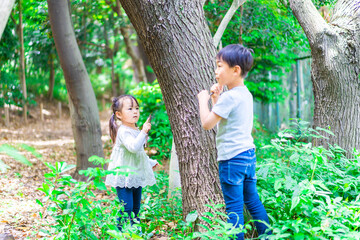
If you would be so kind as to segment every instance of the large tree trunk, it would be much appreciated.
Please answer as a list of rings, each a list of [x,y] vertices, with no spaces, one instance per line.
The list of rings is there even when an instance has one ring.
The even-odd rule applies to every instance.
[[[68,4],[67,0],[48,0],[49,17],[57,51],[64,74],[69,98],[70,108],[70,112],[77,156],[77,164],[75,178],[80,179],[78,171],[93,166],[87,159],[93,155],[103,156],[103,151],[101,137],[101,131],[97,104],[94,92],[77,44],[74,32],[71,23]]]
[[[6,25],[9,17],[11,13],[13,6],[15,2],[15,0],[1,0],[0,3],[0,40],[1,40],[2,35]]]
[[[331,144],[337,144],[346,149],[349,156],[354,148],[360,149],[360,79],[359,75],[360,71],[360,1],[356,0],[339,0],[334,8],[332,17],[329,24],[321,17],[311,0],[290,0],[290,6],[295,16],[298,20],[304,31],[310,43],[312,58],[312,69],[311,73],[313,85],[315,102],[314,115],[314,125],[322,127],[330,126],[332,131],[335,133],[335,137],[329,136],[330,140],[324,139],[317,140],[316,144],[323,145],[327,142]]]
[[[179,161],[183,199],[183,212],[185,217],[192,209],[201,212],[207,210],[204,205],[212,200],[216,203],[222,202],[222,195],[218,175],[218,168],[216,160],[215,131],[204,131],[201,126],[198,111],[197,94],[201,89],[208,88],[214,79],[215,59],[215,47],[204,17],[202,2],[198,0],[190,1],[184,0],[178,1],[121,0],[122,5],[135,28],[143,44],[146,53],[157,77],[163,94],[173,133]]]

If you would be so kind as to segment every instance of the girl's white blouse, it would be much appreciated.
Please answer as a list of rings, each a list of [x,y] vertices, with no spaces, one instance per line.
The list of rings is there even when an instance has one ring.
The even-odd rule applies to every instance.
[[[118,129],[115,144],[113,147],[112,153],[110,159],[113,160],[109,163],[108,170],[113,170],[118,167],[122,167],[116,171],[119,173],[115,175],[113,174],[107,175],[105,184],[113,187],[130,188],[134,187],[136,188],[154,185],[156,182],[152,168],[158,162],[150,159],[144,151],[144,145],[146,142],[147,135],[142,131],[122,125]]]

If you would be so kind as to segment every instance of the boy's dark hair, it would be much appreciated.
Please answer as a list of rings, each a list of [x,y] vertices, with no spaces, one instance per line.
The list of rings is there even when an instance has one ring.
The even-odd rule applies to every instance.
[[[220,50],[216,56],[216,58],[225,62],[231,67],[233,67],[237,65],[240,66],[241,70],[241,76],[244,78],[250,70],[253,64],[253,59],[252,55],[253,51],[252,49],[249,49],[240,44],[230,44],[232,45],[228,45]]]
[[[125,99],[129,99],[132,100],[132,105],[134,102],[138,105],[136,106],[139,106],[139,104],[135,97],[131,95],[121,95],[121,96],[113,98],[112,102],[112,106],[111,106],[113,113],[109,121],[109,132],[113,143],[115,143],[117,132],[119,126],[116,124],[117,116],[116,118],[116,113],[117,111],[121,112],[123,107],[123,102]]]

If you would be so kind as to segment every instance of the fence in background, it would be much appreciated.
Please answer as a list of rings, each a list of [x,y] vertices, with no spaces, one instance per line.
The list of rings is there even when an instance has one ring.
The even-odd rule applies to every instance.
[[[292,68],[292,71],[288,73],[283,78],[283,87],[287,89],[288,95],[284,102],[278,103],[265,103],[254,101],[254,113],[262,125],[269,130],[274,132],[281,128],[284,128],[288,126],[291,118],[299,118],[312,124],[313,120],[314,99],[313,94],[313,89],[311,79],[311,59],[308,57],[297,59]],[[269,73],[269,78],[272,79],[271,73]]]

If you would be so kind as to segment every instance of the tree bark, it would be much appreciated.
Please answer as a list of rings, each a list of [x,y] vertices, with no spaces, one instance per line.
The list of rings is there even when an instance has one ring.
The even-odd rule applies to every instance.
[[[101,137],[101,131],[97,104],[94,92],[77,44],[74,32],[72,27],[67,0],[48,0],[48,7],[51,27],[53,34],[57,51],[64,74],[69,98],[70,112],[77,156],[76,172],[73,178],[80,179],[85,179],[77,173],[80,170],[93,166],[88,160],[89,156],[96,155],[103,157],[103,151]]]
[[[25,64],[24,45],[23,27],[22,12],[22,0],[19,0],[19,31],[20,49],[20,72],[19,72],[22,91],[23,97],[23,113],[24,123],[27,124],[27,91],[25,73]]]
[[[205,19],[201,0],[187,1],[188,0],[171,1],[125,0],[121,0],[122,5],[139,36],[159,82],[170,121],[179,161],[183,199],[183,212],[185,217],[191,210],[196,210],[201,213],[207,210],[205,204],[211,204],[211,200],[216,203],[223,202],[218,175],[217,156],[215,144],[215,131],[204,131],[201,126],[198,110],[197,93],[202,89],[208,89],[214,79],[215,59],[216,50]]]
[[[2,36],[2,35],[5,28],[7,24],[8,19],[10,15],[15,2],[15,0],[3,0],[1,1],[0,2],[0,41]]]
[[[360,79],[359,75],[360,71],[360,1],[346,0],[338,0],[334,8],[332,17],[328,23],[324,20],[316,9],[311,0],[290,0],[290,6],[295,16],[298,20],[304,31],[310,43],[312,59],[312,65],[311,76],[313,84],[315,104],[314,111],[314,125],[322,127],[331,126],[331,131],[335,133],[335,137],[330,135],[328,139],[320,139],[316,140],[316,145],[325,145],[327,142],[331,144],[337,144],[347,150],[349,157],[354,148],[360,149]]]

